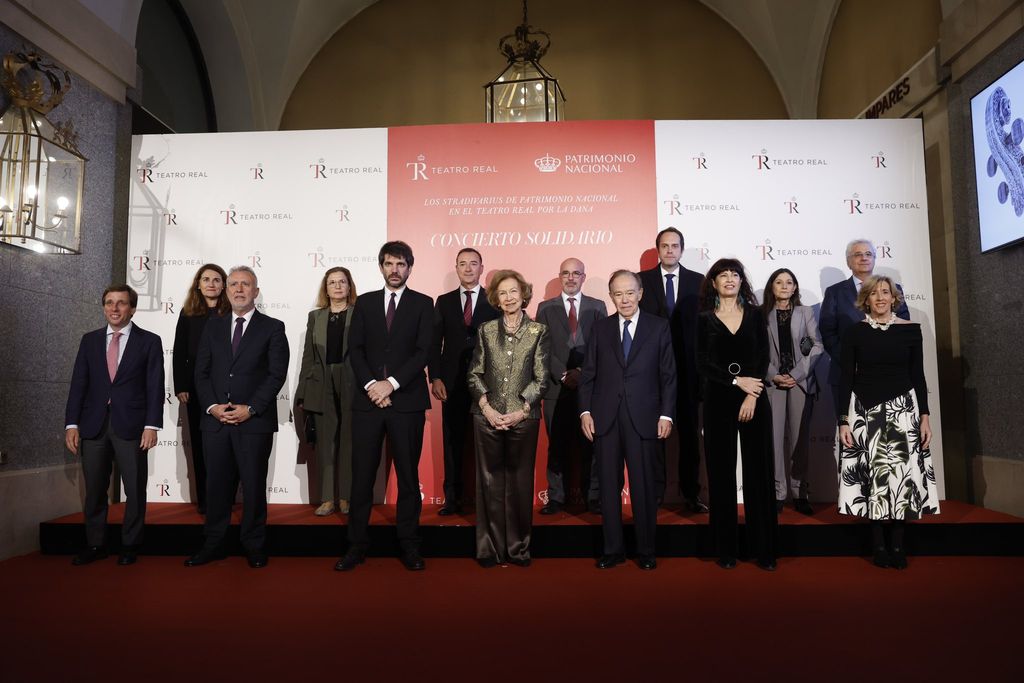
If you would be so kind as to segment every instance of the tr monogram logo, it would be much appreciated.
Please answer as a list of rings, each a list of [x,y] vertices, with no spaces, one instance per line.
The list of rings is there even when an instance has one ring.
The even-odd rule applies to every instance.
[[[429,179],[425,172],[426,168],[425,155],[419,154],[415,162],[408,162],[404,165],[412,171],[412,181],[425,180],[429,180]]]

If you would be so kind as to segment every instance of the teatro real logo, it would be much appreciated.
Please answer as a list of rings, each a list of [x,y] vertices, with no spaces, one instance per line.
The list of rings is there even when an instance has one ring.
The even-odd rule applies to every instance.
[[[688,201],[682,200],[678,194],[674,194],[670,200],[662,200],[669,216],[680,215],[687,213],[728,212],[733,212],[740,211],[740,207],[735,203],[728,203],[712,201],[700,201],[692,200]]]
[[[549,154],[545,154],[545,156],[538,158],[534,160],[534,165],[541,173],[551,173],[556,172],[561,165],[562,161],[557,158],[553,157]]]
[[[137,169],[137,178],[142,185],[154,183],[159,180],[172,180],[205,179],[209,177],[204,169],[179,169],[171,170],[158,168],[160,164],[153,159],[153,157],[148,157]]]
[[[861,215],[867,212],[889,212],[919,210],[921,209],[920,203],[915,201],[875,201],[860,198],[859,193],[853,193],[852,197],[843,200],[846,209],[846,213],[850,215]]]
[[[383,173],[383,168],[379,166],[361,165],[363,166],[331,166],[324,158],[320,158],[314,163],[308,164],[310,176],[313,180],[321,180],[326,179],[330,176],[345,175],[372,175]]]
[[[762,149],[759,154],[751,155],[751,159],[755,162],[756,171],[765,171],[781,167],[809,167],[828,166],[828,160],[817,158],[788,158],[774,157],[770,156],[766,149]]]
[[[248,223],[282,221],[290,221],[293,219],[292,214],[288,212],[267,210],[254,211],[237,209],[235,204],[230,204],[227,209],[219,211],[223,220],[223,225],[237,225]]]
[[[814,248],[803,245],[796,247],[785,245],[773,244],[771,238],[766,238],[762,243],[753,245],[755,252],[759,257],[761,261],[773,261],[780,257],[786,258],[816,256],[832,256],[831,250],[826,248]]]

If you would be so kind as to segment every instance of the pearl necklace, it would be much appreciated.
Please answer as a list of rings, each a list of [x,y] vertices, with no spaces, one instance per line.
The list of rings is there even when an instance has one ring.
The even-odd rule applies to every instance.
[[[879,329],[883,331],[888,330],[891,325],[895,323],[897,317],[894,313],[890,313],[890,317],[888,321],[884,323],[878,322],[869,315],[865,317],[869,325],[874,329]]]
[[[507,322],[504,323],[507,334],[512,335],[516,333],[520,327],[522,323],[523,319],[523,312],[524,311],[520,310],[518,319],[514,327],[510,326]]]

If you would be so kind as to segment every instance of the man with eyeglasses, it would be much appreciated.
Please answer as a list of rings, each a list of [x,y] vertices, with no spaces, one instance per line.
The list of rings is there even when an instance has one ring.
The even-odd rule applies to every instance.
[[[561,294],[540,303],[536,320],[548,326],[551,343],[549,362],[549,387],[543,401],[544,423],[548,439],[547,498],[540,514],[551,515],[561,511],[566,502],[566,476],[569,471],[570,456],[578,454],[580,465],[580,487],[591,513],[600,514],[600,502],[596,469],[592,465],[593,444],[582,436],[578,416],[578,389],[585,347],[594,324],[607,316],[607,308],[602,300],[581,294],[586,277],[585,265],[580,259],[570,258],[562,262],[559,271]]]
[[[864,313],[858,309],[855,304],[861,285],[872,276],[876,260],[876,251],[871,241],[864,238],[857,238],[848,243],[846,250],[847,264],[852,274],[850,278],[829,286],[825,291],[821,306],[819,328],[824,346],[830,357],[830,363],[828,381],[831,386],[836,415],[845,414],[844,408],[839,405],[840,357],[840,342],[844,332],[851,326],[864,319]],[[909,311],[904,300],[896,311],[896,316],[910,321]],[[902,287],[897,283],[897,287],[902,295]]]

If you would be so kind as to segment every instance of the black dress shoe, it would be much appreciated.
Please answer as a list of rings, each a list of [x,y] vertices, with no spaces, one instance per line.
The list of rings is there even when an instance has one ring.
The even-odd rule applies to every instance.
[[[588,502],[588,512],[592,514],[598,515],[602,514],[600,502],[596,500],[592,500]]]
[[[72,565],[79,566],[89,564],[95,561],[107,558],[108,556],[107,550],[101,546],[91,546],[84,549],[72,559]]]
[[[625,562],[625,558],[623,554],[605,554],[596,563],[596,567],[599,569],[610,569]]]
[[[758,560],[757,565],[760,568],[766,571],[774,572],[777,568],[776,560],[772,559],[768,559],[766,560]]]
[[[118,565],[125,566],[134,564],[137,560],[137,552],[135,549],[123,548],[119,554]]]
[[[545,515],[553,515],[558,513],[562,511],[562,504],[557,501],[549,500],[549,502],[540,509],[540,514]]]
[[[785,500],[778,500],[778,498],[775,502],[776,512],[777,514],[781,514],[783,510],[785,502]]]
[[[411,571],[419,571],[425,569],[425,562],[417,550],[410,550],[402,553],[400,559],[404,567]]]
[[[906,569],[908,565],[906,555],[903,547],[893,546],[890,556],[890,566],[898,570],[902,570]]]
[[[462,514],[462,510],[461,505],[455,503],[449,504],[445,503],[437,513],[441,516],[450,516],[460,514]]]
[[[883,545],[879,545],[874,548],[872,561],[875,566],[882,568],[887,568],[892,566],[889,554],[885,546]]]
[[[492,557],[485,557],[483,558],[477,558],[477,563],[483,568],[487,569],[495,567],[498,563],[496,559]]]
[[[365,563],[365,554],[361,551],[354,549],[350,549],[341,559],[337,561],[334,567],[335,571],[350,571],[360,564]]]
[[[696,498],[684,498],[684,508],[689,512],[695,514],[704,514],[709,512],[707,505],[698,497]]]
[[[651,570],[655,569],[657,565],[655,556],[639,556],[636,560],[638,567],[643,570]]]
[[[203,549],[198,552],[184,561],[184,566],[189,567],[199,566],[207,564],[211,562],[225,559],[227,554],[222,551],[218,550]]]
[[[260,552],[255,552],[248,554],[247,561],[250,568],[256,569],[266,567],[269,560],[267,554]]]
[[[807,498],[798,498],[793,501],[795,510],[800,513],[809,516],[814,516],[814,510]]]
[[[200,503],[197,507],[197,511],[199,515],[204,516],[206,515],[206,507],[205,503]]]
[[[724,569],[730,570],[736,568],[736,559],[734,558],[725,557],[717,559],[716,563],[718,566]]]
[[[525,568],[531,566],[532,562],[531,558],[527,557],[528,558],[510,558],[509,563],[517,566]]]

